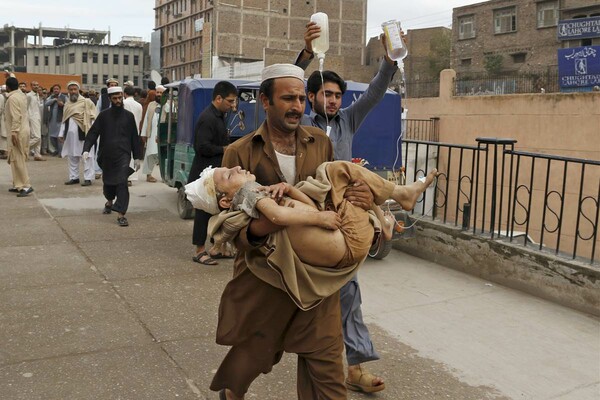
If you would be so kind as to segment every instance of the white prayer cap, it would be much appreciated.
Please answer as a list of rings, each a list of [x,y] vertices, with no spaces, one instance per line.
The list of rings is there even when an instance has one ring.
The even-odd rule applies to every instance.
[[[214,182],[214,174],[215,168],[210,166],[203,170],[198,179],[185,185],[185,192],[188,199],[194,208],[202,210],[212,215],[218,214],[220,211],[218,205],[216,190]]]
[[[156,86],[156,90],[162,90],[162,91],[166,90],[165,86],[161,85],[157,85],[159,86]]]
[[[79,88],[80,88],[80,84],[76,81],[69,81],[67,84],[67,88],[72,85],[74,85],[78,87]]]
[[[304,82],[304,70],[296,65],[290,64],[273,64],[263,69],[262,72],[261,82],[264,82],[266,80],[276,78],[296,78]]]
[[[118,86],[114,86],[107,89],[107,91],[108,95],[115,94],[115,93],[119,93],[123,92],[123,90],[122,88]]]
[[[131,86],[133,87],[134,85],[132,81],[128,80],[129,81],[124,82],[124,86]]]

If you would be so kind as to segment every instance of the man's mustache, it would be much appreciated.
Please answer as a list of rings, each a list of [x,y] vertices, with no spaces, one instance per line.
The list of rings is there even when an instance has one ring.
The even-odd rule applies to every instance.
[[[295,112],[291,111],[293,112],[287,112],[285,115],[285,117],[295,117],[300,118],[302,117],[302,113]]]

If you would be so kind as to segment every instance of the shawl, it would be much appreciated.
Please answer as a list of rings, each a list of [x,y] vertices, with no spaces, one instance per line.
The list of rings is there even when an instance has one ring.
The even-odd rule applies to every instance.
[[[92,101],[83,97],[80,94],[75,102],[70,101],[70,98],[65,104],[63,110],[63,117],[62,121],[63,123],[67,120],[72,117],[82,131],[87,134],[96,117],[96,108]]]

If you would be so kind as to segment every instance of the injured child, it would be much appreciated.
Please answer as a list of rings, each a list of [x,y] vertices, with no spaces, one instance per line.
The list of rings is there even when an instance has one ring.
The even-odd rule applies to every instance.
[[[198,180],[186,185],[186,193],[193,206],[214,215],[222,210],[242,211],[252,218],[258,218],[260,212],[273,223],[285,227],[292,248],[301,261],[314,266],[340,268],[362,262],[367,255],[372,243],[374,231],[367,212],[344,199],[343,195],[350,182],[359,179],[365,182],[374,195],[374,203],[372,208],[381,224],[384,239],[391,239],[394,221],[392,216],[386,216],[378,206],[390,199],[395,200],[406,210],[412,210],[419,197],[433,181],[437,174],[435,169],[428,174],[424,181],[420,180],[409,185],[396,185],[363,167],[344,161],[335,161],[322,164],[317,171],[317,176],[294,186],[284,183],[264,187],[257,183],[254,175],[240,168],[206,168]]]

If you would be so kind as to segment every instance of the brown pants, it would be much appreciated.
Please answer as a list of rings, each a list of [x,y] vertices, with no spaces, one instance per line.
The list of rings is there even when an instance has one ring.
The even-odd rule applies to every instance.
[[[285,292],[267,284],[256,277],[246,268],[227,285],[223,293],[219,310],[219,322],[217,330],[217,343],[232,346],[213,378],[210,388],[215,391],[227,388],[239,396],[244,395],[255,378],[261,373],[268,373],[279,361],[284,351],[298,354],[297,379],[297,395],[300,400],[339,400],[347,398],[342,359],[343,342],[341,332],[339,293],[329,297],[316,307],[307,311],[299,310]]]
[[[13,180],[13,185],[16,189],[20,190],[31,186],[26,163],[29,151],[29,137],[20,137],[17,146],[13,145],[9,135],[8,142],[8,158],[7,160],[11,167],[11,171]]]

